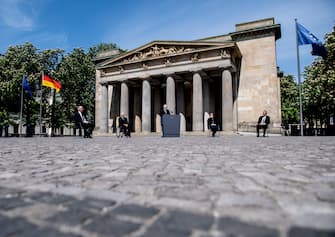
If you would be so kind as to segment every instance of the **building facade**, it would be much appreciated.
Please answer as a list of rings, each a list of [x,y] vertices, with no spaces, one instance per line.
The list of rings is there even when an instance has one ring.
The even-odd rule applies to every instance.
[[[276,40],[281,37],[280,24],[275,24],[273,18],[265,19],[236,25],[236,31],[228,34],[191,41],[154,41],[135,49],[122,54],[106,56],[102,55],[96,58],[96,108],[95,115],[96,133],[111,133],[117,125],[117,119],[121,112],[125,113],[132,125],[132,131],[138,133],[161,132],[159,112],[163,104],[167,104],[172,113],[180,115],[181,123],[181,132],[196,132],[200,133],[207,130],[207,119],[210,112],[214,113],[220,124],[220,130],[231,132],[244,131],[251,126],[255,126],[259,115],[266,109],[271,118],[273,131],[280,127],[281,121],[280,90],[279,79],[277,75],[276,50]]]

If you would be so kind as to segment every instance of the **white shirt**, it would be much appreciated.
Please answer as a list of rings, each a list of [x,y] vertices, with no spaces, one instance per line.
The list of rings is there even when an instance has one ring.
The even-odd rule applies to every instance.
[[[79,113],[81,117],[81,118],[84,123],[87,122],[87,121],[80,111],[79,112]]]

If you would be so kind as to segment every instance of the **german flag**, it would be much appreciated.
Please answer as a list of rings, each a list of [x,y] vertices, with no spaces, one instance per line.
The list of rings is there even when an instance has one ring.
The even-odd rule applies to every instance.
[[[49,76],[47,75],[43,75],[42,82],[42,86],[44,86],[52,88],[56,90],[56,92],[59,92],[61,88],[61,84],[60,83]]]

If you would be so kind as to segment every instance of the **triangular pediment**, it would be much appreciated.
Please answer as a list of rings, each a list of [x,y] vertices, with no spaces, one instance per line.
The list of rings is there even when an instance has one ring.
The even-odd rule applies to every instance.
[[[117,57],[107,60],[103,62],[98,65],[99,68],[103,68],[125,64],[130,64],[135,63],[167,57],[171,57],[186,54],[190,54],[198,52],[215,48],[225,47],[230,47],[234,45],[234,43],[230,43],[201,41],[154,41],[147,44],[122,54]]]

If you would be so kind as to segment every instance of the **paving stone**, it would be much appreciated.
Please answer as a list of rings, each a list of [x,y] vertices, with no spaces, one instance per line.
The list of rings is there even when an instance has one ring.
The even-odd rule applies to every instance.
[[[117,215],[122,215],[126,216],[142,218],[147,219],[152,217],[158,213],[159,213],[159,209],[152,207],[146,207],[138,205],[132,204],[123,204],[112,210],[112,214]]]
[[[57,214],[47,219],[49,221],[54,223],[58,223],[68,225],[70,226],[75,225],[80,225],[85,223],[88,219],[93,218],[93,217],[95,214],[91,212],[90,212],[83,208],[84,209],[71,209],[57,213]]]
[[[36,202],[40,202],[52,204],[59,204],[73,201],[74,199],[73,197],[65,195],[50,193],[52,192],[35,192],[27,195],[28,198]]]
[[[0,198],[0,210],[8,210],[20,207],[31,205],[32,203],[26,200],[25,200],[21,197],[11,197],[7,198]]]
[[[223,217],[219,219],[218,224],[218,229],[229,236],[244,237],[279,237],[279,233],[278,230],[272,229],[267,227],[255,225],[256,224],[251,224],[235,219],[228,217]]]
[[[317,192],[317,194],[316,194],[318,198],[322,201],[334,202],[335,204],[335,192],[331,191],[327,191],[323,190],[324,191]]]
[[[164,215],[157,220],[157,224],[158,223],[163,226],[166,226],[167,229],[171,229],[171,230],[175,229],[186,230],[190,231],[194,229],[203,230],[209,230],[209,229],[212,225],[214,221],[214,220],[213,216],[205,214],[197,214],[189,212],[177,210],[172,210],[174,211],[169,211]]]
[[[203,136],[186,136],[174,139],[162,139],[156,136],[136,136],[126,140],[108,136],[85,140],[74,137],[41,138],[36,136],[30,139],[14,138],[0,140],[1,153],[0,162],[0,215],[4,216],[0,221],[16,220],[18,224],[14,229],[17,233],[26,228],[32,233],[36,228],[44,233],[58,231],[60,235],[81,233],[89,237],[85,230],[89,230],[93,237],[116,236],[179,236],[202,237],[253,236],[262,235],[277,236],[280,229],[280,237],[290,237],[289,234],[312,235],[327,233],[334,226],[335,206],[334,198],[335,188],[335,139],[328,137],[270,137],[266,139],[240,136],[220,136],[214,139]],[[236,217],[229,222],[224,216]],[[293,226],[298,226],[303,230],[289,229]],[[47,226],[36,226],[30,223],[39,223]],[[73,225],[76,232],[70,232]],[[49,230],[48,225],[54,228]]]
[[[140,236],[143,237],[176,237],[189,237],[191,234],[191,230],[180,229],[176,228],[170,228],[163,223],[159,222],[156,223],[148,228],[148,229],[145,233]]]
[[[69,209],[79,209],[91,211],[95,212],[99,212],[103,210],[105,208],[109,208],[115,205],[116,203],[115,201],[111,200],[96,199],[90,198],[86,198],[81,200],[73,199],[72,199],[71,203],[70,203],[65,206]]]
[[[84,229],[93,232],[100,234],[104,236],[113,237],[117,237],[126,235],[131,233],[139,229],[141,225],[140,224],[122,220],[120,220],[110,215],[105,215],[101,216],[97,216],[89,223],[83,226]]]
[[[35,225],[29,222],[25,219],[20,217],[15,218],[11,218],[3,216],[0,215],[0,236],[9,237],[13,236],[17,236],[21,235],[25,232],[32,232],[38,229],[38,226]]]
[[[27,191],[16,189],[14,189],[3,187],[0,186],[0,197],[8,197],[19,196],[26,192]]]
[[[288,235],[288,237],[335,237],[335,228],[332,230],[321,230],[309,228],[301,227],[293,227],[289,230]]]
[[[83,235],[70,233],[67,233],[55,230],[56,229],[46,228],[37,228],[39,229],[28,230],[24,230],[24,231],[14,235],[16,236],[14,237],[83,237]]]

